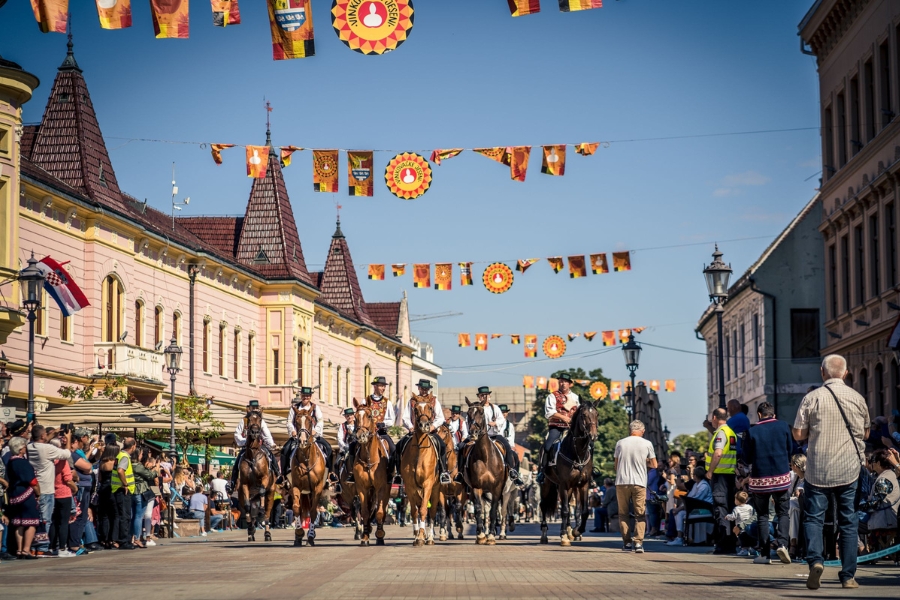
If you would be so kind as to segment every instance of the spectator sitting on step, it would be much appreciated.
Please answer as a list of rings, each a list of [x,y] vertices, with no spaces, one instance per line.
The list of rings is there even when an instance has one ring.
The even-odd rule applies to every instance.
[[[734,522],[733,532],[738,538],[740,548],[736,555],[740,556],[750,556],[752,548],[756,545],[755,527],[756,513],[754,509],[749,503],[749,493],[742,491],[736,493],[735,498],[735,507],[732,512],[725,516],[727,520]],[[768,553],[768,549],[766,546],[763,551]]]

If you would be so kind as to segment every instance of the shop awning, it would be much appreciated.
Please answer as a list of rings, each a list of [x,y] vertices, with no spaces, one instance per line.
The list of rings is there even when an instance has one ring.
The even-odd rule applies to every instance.
[[[187,454],[188,463],[194,465],[199,465],[204,466],[206,463],[206,455],[205,448],[201,446],[189,446]],[[211,454],[210,465],[214,469],[218,466],[230,466],[234,464],[235,457],[223,452],[215,451]],[[155,447],[163,451],[167,451],[170,447],[168,442],[164,442],[151,440],[145,440],[145,444]]]
[[[149,407],[136,403],[124,403],[105,398],[94,398],[87,400],[77,401],[67,405],[53,408],[37,416],[39,424],[57,426],[69,423],[90,428],[126,430],[170,429],[170,415]],[[199,426],[175,417],[175,430],[199,429]]]

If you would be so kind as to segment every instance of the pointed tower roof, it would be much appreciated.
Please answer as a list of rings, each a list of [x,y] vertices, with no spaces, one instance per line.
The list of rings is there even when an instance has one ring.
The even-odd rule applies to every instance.
[[[120,210],[126,210],[85,80],[74,56],[72,39],[70,34],[67,54],[56,76],[41,123],[34,135],[30,156],[32,161],[47,172],[98,203]]]
[[[340,220],[338,216],[336,230],[333,236],[320,285],[321,293],[320,300],[362,324],[378,328],[368,314],[347,242],[340,228]]]
[[[313,286],[305,263],[297,229],[282,173],[279,156],[271,143],[271,134],[267,128],[266,144],[269,148],[268,167],[264,178],[254,179],[246,211],[238,239],[235,258],[240,262],[248,265],[268,278],[277,279],[296,279]]]

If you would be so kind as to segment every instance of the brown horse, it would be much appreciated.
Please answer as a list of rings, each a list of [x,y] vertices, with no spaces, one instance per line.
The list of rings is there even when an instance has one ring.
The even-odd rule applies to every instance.
[[[500,506],[503,499],[503,492],[508,475],[505,465],[505,458],[501,446],[491,441],[488,435],[488,424],[485,417],[484,406],[479,403],[472,403],[467,399],[470,437],[475,440],[464,449],[461,459],[464,477],[473,494],[476,522],[476,543],[480,545],[496,545],[495,532],[499,530]],[[484,502],[486,498],[490,500],[490,522],[486,528],[484,514]]]
[[[541,488],[541,527],[542,535],[540,543],[547,544],[547,518],[555,512],[558,502],[561,518],[560,542],[562,546],[570,546],[572,541],[580,541],[586,528],[589,511],[588,493],[593,473],[593,448],[598,436],[598,413],[593,403],[582,403],[572,416],[570,429],[561,442],[556,464],[545,468],[544,482]],[[575,493],[576,507],[576,527],[570,526],[570,492]]]
[[[270,518],[274,502],[275,488],[275,476],[270,472],[267,455],[262,449],[263,440],[262,431],[262,412],[253,411],[248,415],[246,424],[247,438],[243,459],[238,467],[239,471],[239,496],[248,524],[248,541],[255,541],[255,533],[262,514],[265,531],[265,541],[271,541]]]
[[[358,443],[356,456],[349,458],[355,481],[355,490],[359,503],[359,519],[363,526],[360,546],[369,546],[372,516],[374,512],[377,525],[376,534],[376,545],[384,545],[384,521],[391,490],[388,475],[389,454],[382,441],[377,434],[377,420],[369,406],[359,404],[354,397],[353,401],[356,412],[357,427],[356,432]]]
[[[295,547],[301,547],[305,531],[302,526],[304,517],[310,519],[310,526],[307,538],[309,545],[315,545],[315,522],[318,516],[318,505],[326,483],[326,467],[325,458],[320,448],[315,442],[314,431],[316,424],[315,416],[309,411],[297,411],[294,418],[294,425],[298,438],[297,447],[291,459],[291,469],[292,505],[295,521]]]
[[[442,438],[447,448],[447,469],[452,481],[448,484],[440,484],[439,507],[437,513],[437,518],[439,526],[439,541],[445,541],[449,538],[454,540],[453,527],[455,521],[459,539],[463,539],[463,530],[461,512],[464,508],[467,500],[465,486],[456,480],[458,473],[458,457],[455,447],[455,442],[446,421],[437,431],[438,436]]]
[[[434,405],[417,396],[413,399],[414,411],[414,428],[412,436],[401,457],[401,476],[409,499],[415,536],[414,547],[420,547],[424,545],[434,545],[434,522],[439,501],[440,488],[437,469],[438,461],[438,451],[429,434],[435,415]]]

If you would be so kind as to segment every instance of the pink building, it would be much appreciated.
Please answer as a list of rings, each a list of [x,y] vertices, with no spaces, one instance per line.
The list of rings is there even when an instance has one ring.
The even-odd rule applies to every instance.
[[[253,398],[269,409],[285,411],[298,385],[318,386],[317,399],[329,420],[340,423],[340,410],[368,393],[372,375],[384,375],[391,384],[391,397],[410,393],[412,356],[406,299],[388,303],[364,302],[349,248],[338,221],[323,272],[308,272],[276,149],[271,147],[266,177],[253,180],[244,217],[190,217],[173,219],[120,190],[84,78],[71,47],[59,70],[40,125],[21,127],[21,104],[29,99],[36,80],[12,62],[0,60],[0,214],[6,235],[0,246],[0,275],[8,276],[24,266],[31,250],[63,261],[92,304],[71,318],[63,318],[52,300],[45,302],[37,323],[35,396],[39,412],[63,401],[57,391],[63,385],[85,385],[108,373],[126,376],[128,389],[142,404],[167,403],[169,380],[162,351],[173,336],[184,351],[175,393],[207,394],[226,404],[243,406]],[[6,405],[26,406],[28,330],[15,311],[0,311],[0,343],[15,379]],[[18,308],[21,296],[15,281],[0,287],[1,304]],[[2,140],[11,141],[3,153]]]

